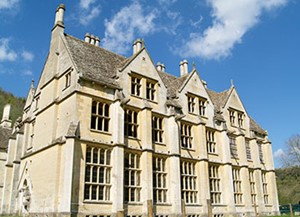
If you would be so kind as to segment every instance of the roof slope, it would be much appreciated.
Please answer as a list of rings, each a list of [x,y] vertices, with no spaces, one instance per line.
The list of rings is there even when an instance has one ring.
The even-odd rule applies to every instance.
[[[250,130],[251,130],[258,133],[265,135],[267,134],[265,130],[260,127],[259,124],[257,124],[250,116]]]
[[[127,58],[124,57],[109,51],[105,49],[85,42],[69,35],[65,34],[65,38],[67,43],[67,47],[69,50],[74,63],[81,74],[83,78],[104,84],[112,85],[114,86],[118,86],[117,82],[115,81],[114,76],[116,76],[117,69],[123,65],[127,62]]]
[[[12,129],[0,127],[0,149],[7,149],[8,145],[8,141],[10,136],[12,132]]]
[[[167,88],[168,93],[168,97],[170,98],[174,98],[176,97],[176,93],[183,84],[184,82],[188,77],[188,75],[180,77],[177,77],[162,71],[157,70],[162,80]]]
[[[222,92],[218,93],[212,90],[207,89],[207,91],[212,101],[215,106],[216,111],[221,111],[221,110],[225,105],[227,100],[230,93],[230,89],[226,90]]]

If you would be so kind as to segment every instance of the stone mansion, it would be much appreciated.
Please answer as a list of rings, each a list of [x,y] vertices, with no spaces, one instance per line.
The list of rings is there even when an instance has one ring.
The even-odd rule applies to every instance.
[[[81,40],[65,33],[64,18],[65,6],[61,4],[57,9],[48,55],[38,83],[30,87],[22,117],[11,127],[7,106],[0,127],[0,132],[5,131],[4,139],[0,139],[0,214],[14,214],[30,216],[135,217],[197,217],[212,216],[216,217],[237,216],[274,215],[279,213],[278,199],[271,145],[267,133],[248,114],[234,86],[220,93],[208,89],[195,68],[189,69],[187,60],[181,61],[179,65],[180,78],[167,73],[164,64],[154,64],[143,42],[138,39],[133,43],[133,55],[127,58],[102,48],[98,37],[88,34]]]

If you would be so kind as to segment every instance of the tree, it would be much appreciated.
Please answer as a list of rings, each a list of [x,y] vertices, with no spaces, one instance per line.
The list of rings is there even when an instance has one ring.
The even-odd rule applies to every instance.
[[[296,165],[300,166],[300,135],[298,134],[291,136],[287,141],[285,145],[286,145],[285,155],[282,156],[281,159],[283,163],[284,166],[287,167],[296,166]]]

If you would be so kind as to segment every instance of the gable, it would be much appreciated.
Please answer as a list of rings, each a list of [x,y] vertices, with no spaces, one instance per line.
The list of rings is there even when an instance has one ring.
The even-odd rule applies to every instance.
[[[246,114],[247,113],[245,108],[235,88],[233,86],[232,89],[227,101],[225,105],[225,108],[229,108],[243,112]]]

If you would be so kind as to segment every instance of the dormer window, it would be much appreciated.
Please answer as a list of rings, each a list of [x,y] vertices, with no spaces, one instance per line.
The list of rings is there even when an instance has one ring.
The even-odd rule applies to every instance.
[[[244,118],[244,114],[240,112],[238,112],[238,126],[242,128],[243,126]]]
[[[235,111],[231,110],[229,110],[229,117],[231,125],[235,125]]]
[[[141,86],[141,79],[133,76],[131,78],[131,94],[136,96],[140,96],[141,94],[141,90],[140,92]]]
[[[195,97],[191,96],[187,96],[188,104],[188,112],[190,113],[194,113],[195,109]]]
[[[68,72],[65,76],[65,88],[69,87],[71,84],[71,72]]]
[[[206,100],[201,98],[199,98],[199,115],[204,116],[205,116],[206,102]]]
[[[156,93],[155,87],[155,83],[153,82],[151,82],[147,80],[146,85],[146,99],[153,101],[155,100],[155,91]]]

